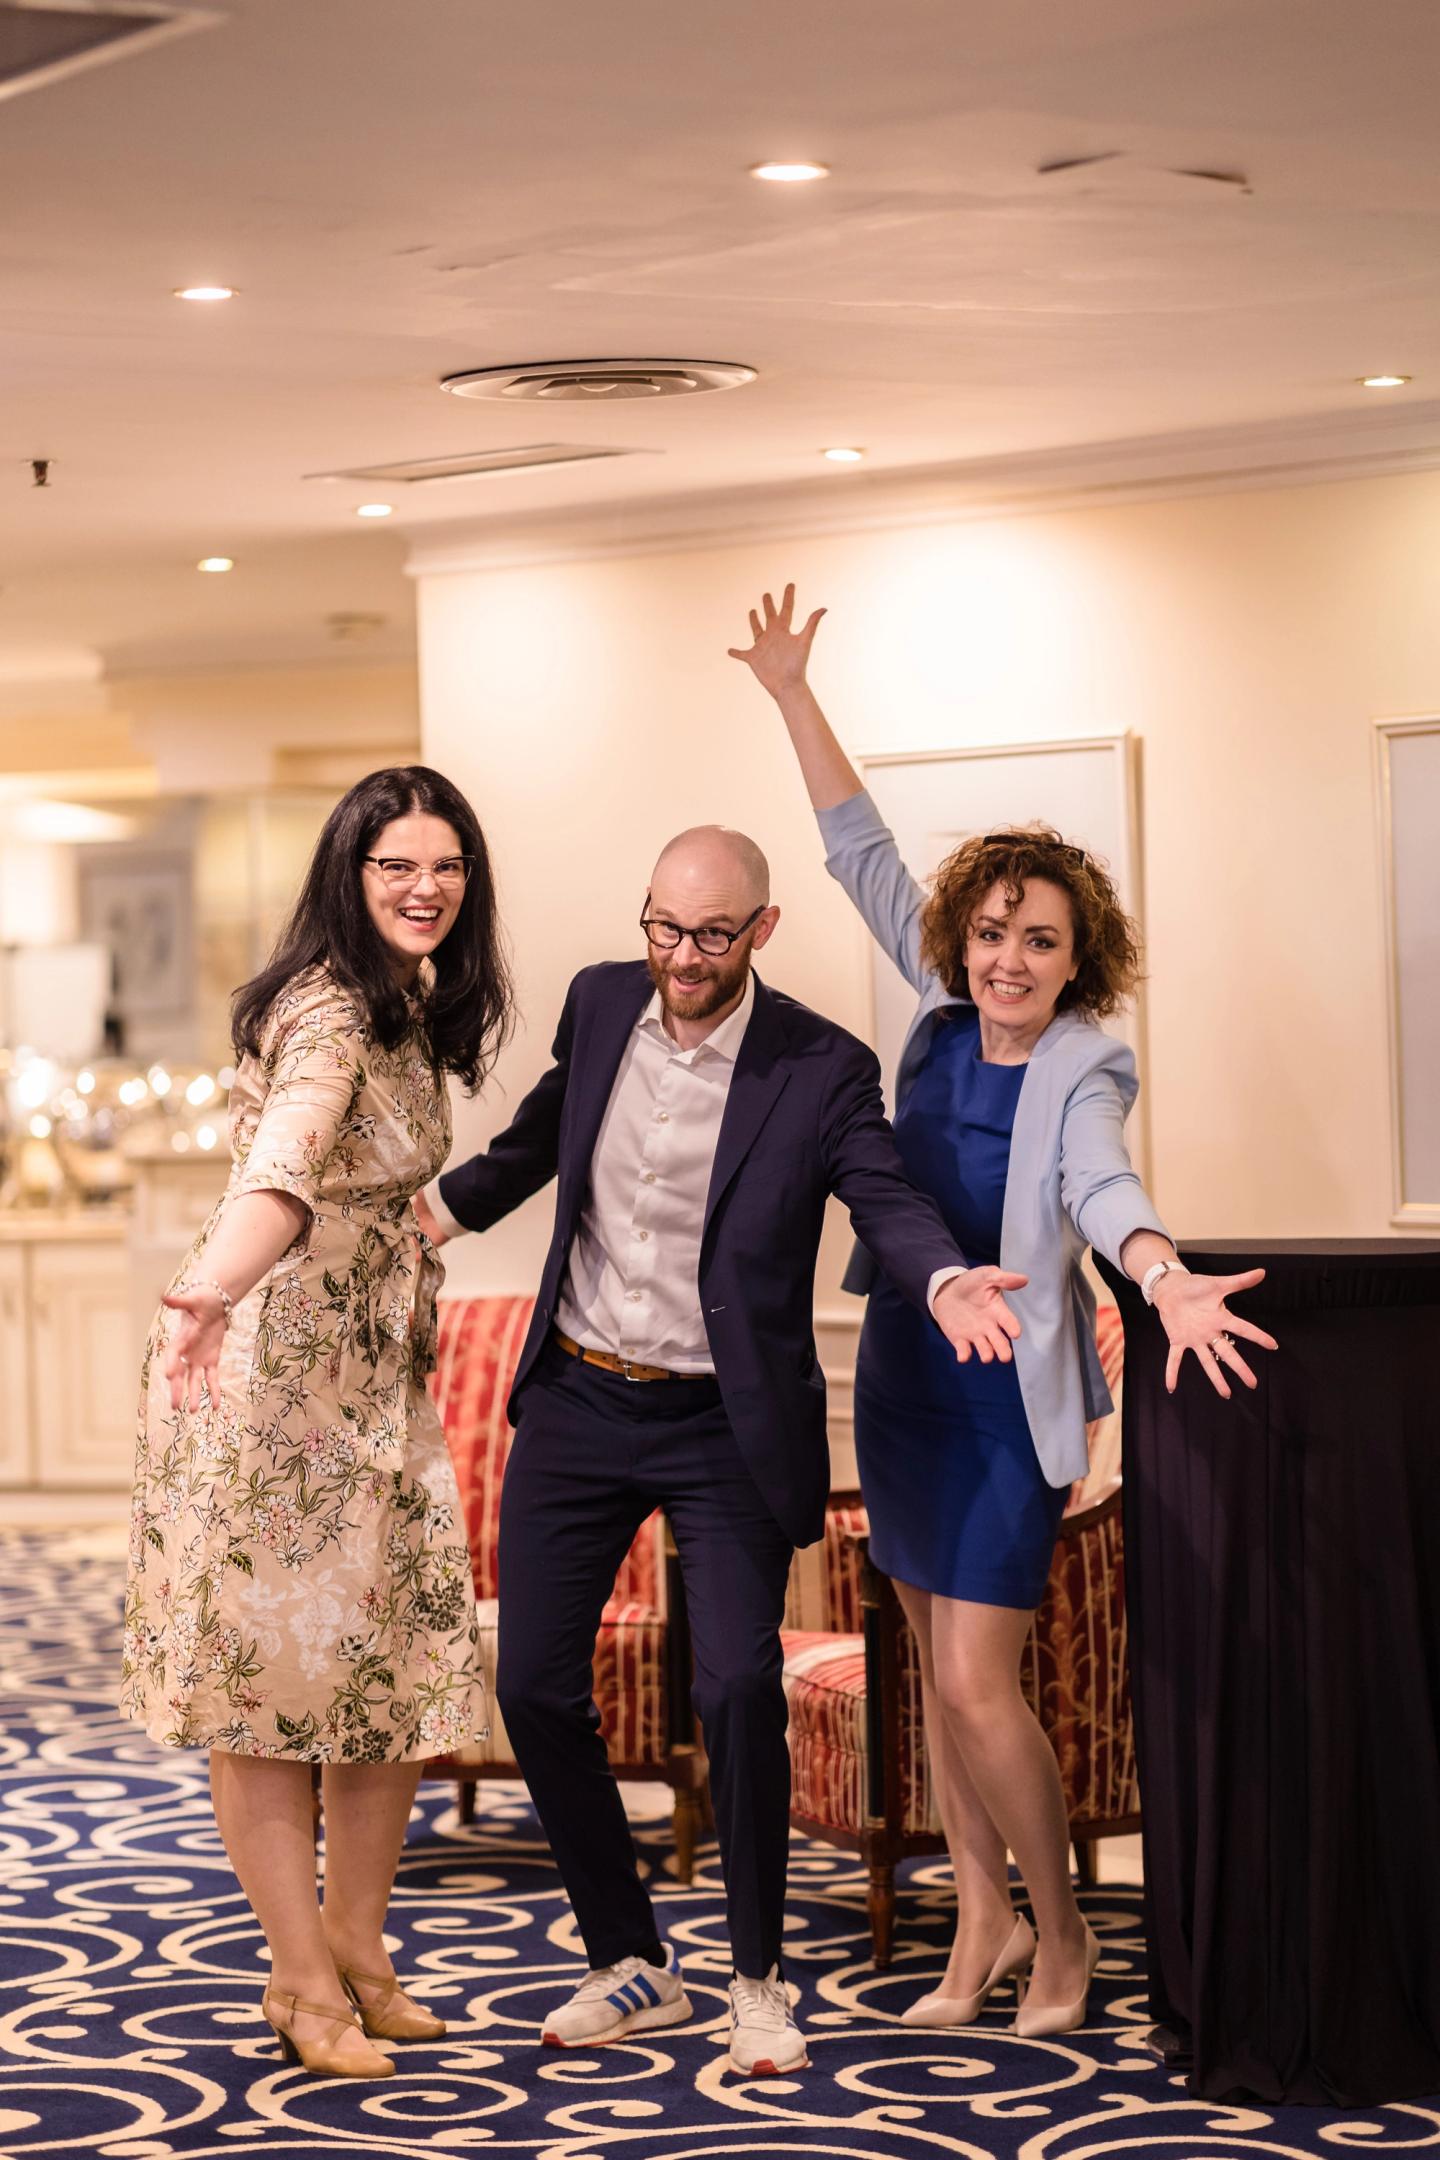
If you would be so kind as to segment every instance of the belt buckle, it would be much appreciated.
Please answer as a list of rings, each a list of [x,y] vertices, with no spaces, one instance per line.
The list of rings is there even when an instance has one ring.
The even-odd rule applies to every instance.
[[[634,1384],[639,1384],[637,1376],[632,1369],[632,1360],[623,1356],[618,1359],[625,1380]]]

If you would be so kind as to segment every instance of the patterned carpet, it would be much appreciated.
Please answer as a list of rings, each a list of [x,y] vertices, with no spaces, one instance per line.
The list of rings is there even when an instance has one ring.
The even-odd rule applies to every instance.
[[[727,1958],[714,1850],[705,1851],[693,1890],[674,1885],[664,1820],[642,1822],[637,1833],[698,2012],[692,2025],[635,2044],[561,2054],[536,2045],[536,2020],[574,1976],[579,1945],[535,1821],[515,1788],[492,1788],[473,1827],[459,1826],[449,1788],[423,1787],[393,1908],[395,1954],[410,1986],[452,2021],[445,2042],[401,2050],[402,2072],[383,2085],[314,2080],[284,2066],[258,2008],[264,1972],[259,1935],[235,1889],[209,1815],[204,1758],[166,1754],[120,1720],[113,1707],[121,1571],[110,1539],[74,1532],[0,1536],[0,2155],[93,2153],[124,2160],[180,2155],[381,2155],[410,2160],[481,2150],[563,2160],[707,2160],[712,2156],[845,2156],[849,2159],[1093,2160],[1141,2153],[1165,2160],[1236,2160],[1236,2156],[1440,2151],[1440,2110],[1410,2105],[1346,2115],[1196,2104],[1138,2046],[1145,2023],[1137,1892],[1097,1891],[1086,1905],[1106,1947],[1089,2030],[1062,2042],[1016,2042],[1003,2003],[962,2036],[910,2034],[895,2016],[940,1970],[949,1901],[943,1865],[916,1865],[905,1877],[896,1968],[883,1978],[870,1971],[862,1877],[850,1857],[804,1842],[793,1854],[787,1961],[809,2032],[813,2070],[790,2080],[745,2081],[730,2070],[723,2044]]]

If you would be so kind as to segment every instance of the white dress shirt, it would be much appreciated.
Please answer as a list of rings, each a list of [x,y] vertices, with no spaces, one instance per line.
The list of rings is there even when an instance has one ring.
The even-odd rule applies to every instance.
[[[685,1051],[666,1032],[658,991],[637,1021],[621,1059],[593,1152],[588,1191],[555,1310],[558,1329],[581,1345],[679,1373],[710,1373],[714,1368],[703,1319],[698,1278],[701,1238],[714,1158],[738,1052],[753,1011],[755,982],[749,974],[739,1006],[700,1044]]]

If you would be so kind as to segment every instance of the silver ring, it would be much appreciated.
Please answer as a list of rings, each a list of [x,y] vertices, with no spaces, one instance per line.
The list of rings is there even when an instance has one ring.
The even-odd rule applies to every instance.
[[[1210,1340],[1207,1346],[1212,1354],[1218,1355],[1221,1346],[1227,1346],[1231,1344],[1232,1338],[1226,1333],[1222,1332]]]

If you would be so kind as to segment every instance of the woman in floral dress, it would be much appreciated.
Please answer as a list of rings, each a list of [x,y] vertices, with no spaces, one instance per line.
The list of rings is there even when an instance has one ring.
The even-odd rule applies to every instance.
[[[165,1298],[146,1349],[125,1627],[122,1708],[163,1745],[209,1749],[213,1800],[224,1843],[270,1948],[265,2010],[289,2058],[342,2075],[388,2076],[394,2061],[365,2037],[440,2038],[444,2025],[399,1992],[381,1932],[422,1762],[480,1734],[485,1714],[468,1551],[452,1467],[424,1379],[432,1368],[438,1261],[417,1226],[410,1198],[444,1164],[451,1142],[446,1073],[476,1087],[509,1025],[510,995],[484,838],[468,803],[441,775],[416,766],[371,774],[338,804],[321,835],[293,917],[267,967],[236,996],[231,1180]],[[316,1892],[310,1766],[321,1765],[326,1854],[323,1910]]]

